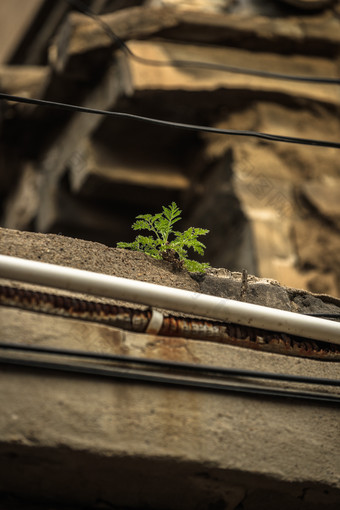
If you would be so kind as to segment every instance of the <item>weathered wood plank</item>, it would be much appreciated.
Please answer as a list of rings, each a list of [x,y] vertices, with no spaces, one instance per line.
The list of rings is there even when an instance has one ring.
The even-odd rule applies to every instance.
[[[36,15],[43,3],[43,0],[31,0],[28,2],[24,2],[21,0],[2,0],[0,3],[0,19],[6,21],[1,23],[0,42],[0,63],[5,63],[9,59],[16,49],[23,34],[31,22],[32,16]]]
[[[269,46],[272,51],[334,56],[339,54],[340,38],[340,21],[337,17],[331,18],[325,14],[314,17],[280,17],[276,18],[261,16],[229,14],[219,14],[183,11],[167,8],[160,9],[140,7],[134,7],[102,16],[103,21],[107,23],[122,40],[138,39],[158,35],[170,39],[224,45],[235,45],[254,50],[268,51]],[[72,13],[62,27],[51,49],[50,60],[53,67],[60,71],[72,72],[72,68],[77,67],[76,62],[86,53],[106,49],[112,47],[112,40],[96,21],[78,13]]]
[[[67,164],[72,155],[81,141],[92,133],[103,119],[100,115],[86,115],[79,113],[74,115],[59,137],[46,154],[41,166],[42,177],[41,196],[41,201],[37,221],[37,227],[39,231],[45,231],[53,221],[48,219],[49,216],[54,217],[53,210],[59,184],[61,178],[65,172]],[[111,68],[104,76],[99,84],[88,96],[84,105],[91,108],[104,109],[109,109],[116,101],[122,92],[120,78],[117,69]]]
[[[4,227],[21,230],[30,230],[39,208],[39,190],[41,179],[41,177],[31,164],[28,163],[23,166],[15,191],[10,197],[6,204],[2,222]]]
[[[178,168],[168,165],[164,162],[161,168],[159,166],[151,167],[137,159],[134,164],[129,158],[125,158],[110,151],[103,146],[87,141],[82,146],[72,157],[69,164],[71,189],[75,192],[92,196],[111,197],[115,197],[117,186],[121,185],[125,185],[127,189],[127,194],[130,186],[139,186],[141,194],[144,188],[151,189],[155,192],[163,189],[171,191],[179,191],[187,189],[191,182],[180,172]]]
[[[135,54],[151,60],[158,60],[169,64],[158,68],[156,72],[151,72],[150,67],[133,59],[128,59],[126,64],[129,70],[126,90],[187,90],[192,91],[203,90],[208,91],[222,88],[233,91],[239,90],[268,92],[284,94],[296,98],[305,98],[332,104],[340,104],[339,86],[282,80],[256,76],[223,72],[216,70],[188,67],[179,68],[171,65],[171,61],[177,60],[196,61],[244,68],[300,76],[340,78],[339,68],[334,60],[317,57],[273,54],[269,52],[253,52],[233,48],[180,44],[164,42],[130,41],[128,46]]]
[[[27,97],[39,97],[46,86],[51,74],[50,68],[46,66],[0,66],[0,87],[1,91],[7,93],[15,95],[21,95]]]

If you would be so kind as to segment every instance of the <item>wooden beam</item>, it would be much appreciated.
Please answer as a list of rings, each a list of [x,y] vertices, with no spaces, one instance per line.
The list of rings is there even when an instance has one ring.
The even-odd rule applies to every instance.
[[[165,162],[160,166],[151,167],[142,163],[138,158],[134,164],[128,156],[118,155],[101,145],[87,141],[73,155],[69,163],[71,188],[76,193],[82,193],[86,189],[91,190],[91,194],[96,194],[96,187],[101,189],[100,195],[113,196],[116,185],[135,186],[139,186],[142,188],[150,188],[156,191],[161,189],[178,190],[184,190],[188,188],[190,184],[189,180],[183,175],[177,167],[169,165]]]
[[[122,10],[102,16],[102,20],[109,25],[116,34],[124,40],[141,39],[146,37],[159,36],[172,40],[228,46],[238,46],[249,50],[266,51],[270,48],[272,52],[310,54],[314,54],[329,57],[339,55],[340,39],[340,19],[322,14],[315,17],[301,16],[280,17],[276,18],[261,16],[229,14],[218,14],[179,10],[168,8],[147,8],[142,6]],[[84,54],[96,51],[102,51],[112,47],[112,40],[96,21],[78,13],[71,13],[60,30],[51,49],[50,61],[55,70],[71,72],[76,65],[77,60],[83,61]]]
[[[125,59],[128,70],[125,74],[127,81],[125,88],[130,91],[153,90],[167,90],[212,91],[220,89],[235,91],[269,92],[287,95],[296,98],[304,98],[339,105],[340,101],[339,86],[301,82],[240,74],[196,67],[175,67],[170,63],[175,60],[180,60],[202,62],[219,65],[224,65],[291,75],[300,75],[314,77],[328,77],[340,80],[340,74],[337,63],[333,60],[322,57],[294,55],[283,55],[266,52],[255,52],[233,48],[193,45],[154,41],[130,41],[129,46],[133,53],[146,59],[161,61],[168,65],[158,67],[156,72],[151,72],[150,67],[133,59]]]
[[[45,66],[0,66],[0,81],[1,91],[7,93],[15,95],[21,95],[27,97],[39,97],[46,86],[51,74],[51,70]]]

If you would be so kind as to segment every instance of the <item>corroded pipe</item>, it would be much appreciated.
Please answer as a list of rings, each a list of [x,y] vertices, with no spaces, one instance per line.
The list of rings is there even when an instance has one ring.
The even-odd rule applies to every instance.
[[[196,319],[168,316],[162,317],[158,311],[157,321],[161,319],[158,329],[158,335],[180,337],[215,342],[282,354],[307,357],[326,360],[340,361],[340,348],[334,345],[295,337],[291,335],[263,330],[246,326]],[[146,332],[150,334],[156,334],[155,330],[149,331],[153,313],[152,309],[140,310],[70,297],[0,285],[0,305],[15,307],[31,311],[56,315],[64,317],[102,323],[123,329],[136,332]]]

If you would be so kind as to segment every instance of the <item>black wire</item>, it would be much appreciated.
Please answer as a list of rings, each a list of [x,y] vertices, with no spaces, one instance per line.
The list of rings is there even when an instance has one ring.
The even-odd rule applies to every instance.
[[[288,75],[281,73],[276,73],[227,65],[216,64],[212,63],[197,61],[176,60],[162,61],[141,57],[135,54],[129,47],[112,29],[103,19],[92,11],[80,0],[66,0],[68,3],[87,16],[92,18],[105,32],[114,44],[116,44],[125,52],[127,56],[142,64],[160,67],[174,67],[199,68],[211,70],[215,70],[232,73],[256,76],[273,79],[328,84],[333,85],[335,84],[340,85],[340,79],[335,78],[317,77],[312,77],[292,75]]]
[[[340,313],[305,313],[302,315],[317,317],[338,318],[340,318]]]
[[[50,347],[33,346],[14,343],[4,343],[0,342],[1,349],[35,353],[41,354],[65,356],[96,360],[107,361],[122,363],[130,363],[148,366],[155,368],[183,370],[188,371],[202,373],[206,375],[233,376],[233,377],[240,376],[250,378],[255,378],[285,381],[307,384],[313,384],[333,386],[340,386],[340,380],[324,378],[286,374],[281,374],[243,369],[236,369],[206,365],[188,363],[136,357],[131,356],[92,352],[76,350],[61,349]]]
[[[189,379],[185,379],[177,377],[170,377],[162,375],[156,375],[148,373],[141,373],[131,370],[108,369],[83,365],[75,365],[62,363],[46,362],[33,360],[2,358],[0,356],[0,364],[18,365],[31,368],[54,370],[58,371],[93,375],[151,383],[171,385],[182,387],[197,388],[202,390],[235,392],[239,393],[260,395],[269,397],[294,398],[306,400],[316,400],[336,404],[340,404],[340,400],[339,396],[326,394],[275,389],[268,389],[256,386],[249,386],[243,385],[239,386],[216,382],[210,382],[199,380]]]
[[[253,137],[271,141],[304,145],[326,147],[340,149],[340,143],[327,141],[292,137],[277,135],[245,130],[222,129],[213,127],[189,124],[152,118],[129,113],[94,109],[85,107],[38,99],[29,98],[2,93],[0,93],[0,99],[35,105],[45,107],[61,109],[68,111],[74,111],[83,113],[131,119],[161,126],[171,127],[198,132],[205,132],[226,135]]]

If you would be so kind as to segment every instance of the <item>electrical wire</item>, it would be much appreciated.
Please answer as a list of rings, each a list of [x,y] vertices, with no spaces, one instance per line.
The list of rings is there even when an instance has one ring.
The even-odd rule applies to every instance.
[[[250,386],[241,384],[240,385],[228,384],[224,382],[210,381],[185,377],[172,376],[145,372],[131,368],[126,369],[114,368],[103,368],[98,366],[94,367],[89,365],[58,363],[54,362],[28,359],[0,357],[0,363],[9,365],[22,366],[29,368],[53,370],[73,373],[88,374],[94,376],[101,376],[119,379],[137,381],[145,383],[154,383],[158,385],[174,385],[179,387],[194,388],[202,390],[235,392],[246,394],[253,394],[259,396],[293,398],[305,400],[316,400],[336,404],[340,404],[340,397],[326,393],[312,392],[292,391],[285,389],[266,388],[254,385]],[[136,359],[141,362],[146,360]]]
[[[340,313],[304,313],[304,315],[318,317],[332,318],[336,319],[340,319]]]
[[[93,19],[103,30],[115,45],[116,43],[120,49],[130,58],[142,64],[160,67],[199,68],[210,70],[255,76],[273,79],[294,81],[332,85],[340,85],[340,79],[336,78],[320,77],[313,77],[294,75],[289,75],[282,73],[277,73],[253,69],[248,69],[240,67],[234,66],[217,64],[199,61],[192,61],[171,59],[167,62],[154,59],[149,59],[136,55],[129,47],[112,29],[101,17],[97,15],[91,10],[80,0],[65,0],[72,6],[85,15]]]
[[[340,404],[340,397],[327,394],[284,390],[272,389],[268,389],[255,386],[240,386],[230,385],[225,383],[202,381],[191,379],[177,378],[173,378],[161,375],[145,374],[132,371],[127,372],[117,369],[108,369],[78,365],[73,365],[62,363],[46,362],[31,360],[0,358],[0,363],[12,365],[18,365],[30,368],[44,369],[106,377],[136,381],[147,383],[155,383],[159,385],[173,385],[181,387],[196,388],[201,390],[220,391],[234,392],[246,394],[254,394],[258,396],[293,398],[305,400],[314,400],[336,404]]]
[[[340,143],[323,140],[310,139],[263,133],[254,131],[245,130],[223,129],[214,127],[189,124],[152,118],[124,112],[111,111],[96,109],[40,99],[29,98],[2,93],[0,93],[0,99],[39,106],[60,109],[68,111],[122,118],[140,121],[165,127],[171,127],[190,131],[211,133],[225,135],[253,137],[270,141],[298,144],[303,145],[324,147],[340,149]]]
[[[211,375],[253,378],[265,379],[308,384],[314,384],[340,387],[340,379],[335,379],[305,376],[257,371],[246,369],[238,369],[212,366],[208,365],[148,358],[143,358],[125,355],[120,355],[88,351],[64,349],[29,345],[25,345],[17,343],[8,343],[0,342],[0,349],[42,354],[72,357],[95,360],[123,363],[129,363],[148,366],[154,368],[181,370],[202,373],[206,375]]]

